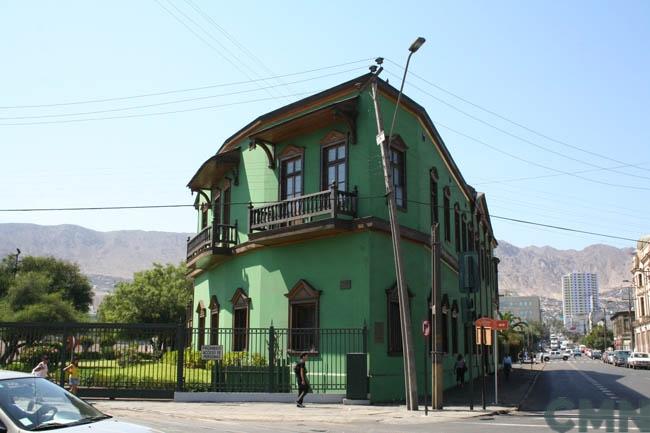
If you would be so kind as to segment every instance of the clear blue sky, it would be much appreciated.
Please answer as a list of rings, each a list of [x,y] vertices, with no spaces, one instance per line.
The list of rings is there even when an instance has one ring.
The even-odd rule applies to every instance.
[[[168,0],[117,1],[0,1],[0,106],[6,107],[111,98],[249,80],[382,56],[403,65],[411,40],[423,35],[428,41],[412,59],[412,71],[436,85],[557,140],[615,159],[623,164],[575,150],[539,136],[467,104],[411,75],[405,92],[426,107],[433,120],[509,153],[565,173],[632,164],[639,165],[579,174],[596,181],[628,186],[609,186],[565,175],[517,181],[511,179],[559,174],[548,169],[517,160],[439,125],[441,133],[468,182],[486,193],[492,214],[635,238],[650,231],[650,24],[650,3],[645,1],[609,2],[584,1],[566,2],[350,2],[232,2]],[[279,80],[134,99],[52,107],[0,109],[0,208],[49,207],[192,203],[186,184],[199,165],[217,150],[223,140],[257,115],[299,98],[279,96],[318,91],[367,71],[368,61],[281,80],[286,83],[338,72],[342,73],[261,91]],[[77,224],[99,230],[134,229],[193,232],[196,223],[192,208],[91,212],[0,213],[0,222],[28,222],[42,224]],[[631,247],[634,243],[563,233],[493,219],[496,236],[520,246],[535,244],[578,249],[595,242]],[[132,115],[236,103],[258,99],[267,100],[159,116],[12,126],[6,124]],[[544,151],[458,112],[429,95],[445,101],[501,129],[570,158]],[[110,110],[207,96],[211,98],[158,106],[86,115],[60,116],[64,114]],[[386,75],[395,84],[399,69],[388,62]],[[213,22],[208,21],[192,6],[197,5]],[[202,37],[202,41],[178,20]],[[249,92],[218,97],[236,91]]]

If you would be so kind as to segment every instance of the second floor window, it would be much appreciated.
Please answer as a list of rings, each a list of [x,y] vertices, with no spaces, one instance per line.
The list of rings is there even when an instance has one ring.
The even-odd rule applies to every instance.
[[[436,178],[435,180],[432,175],[430,182],[431,210],[431,221],[432,225],[437,222],[439,222],[439,214],[438,205],[439,207],[438,198],[438,184]]]
[[[208,206],[206,205],[202,205],[201,208],[201,230],[207,227],[208,223]]]
[[[302,195],[303,174],[302,163],[302,157],[296,157],[282,161],[281,170],[281,200],[291,199]]]
[[[406,189],[405,166],[405,154],[401,151],[391,147],[389,154],[392,181],[394,190],[396,205],[400,208],[406,208]]]
[[[450,242],[451,240],[450,214],[450,202],[449,197],[445,194],[443,199],[444,215],[444,237],[445,241]]]
[[[341,142],[323,148],[322,153],[323,151],[323,169],[322,190],[326,190],[330,188],[335,184],[339,190],[345,191],[347,186],[346,184],[347,170],[347,151],[345,142]]]
[[[231,189],[229,186],[228,188],[224,190],[223,197],[223,224],[225,225],[229,225],[230,223],[230,219],[231,197]]]
[[[458,254],[461,250],[461,243],[460,220],[460,211],[457,202],[454,207],[454,233],[455,249]]]

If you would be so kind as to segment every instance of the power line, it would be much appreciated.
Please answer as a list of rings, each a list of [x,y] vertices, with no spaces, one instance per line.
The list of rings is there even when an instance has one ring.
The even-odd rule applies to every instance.
[[[497,152],[507,155],[514,159],[561,174],[567,175],[598,184],[621,188],[650,191],[650,188],[638,186],[618,184],[596,180],[579,175],[572,172],[561,170],[523,158],[503,150],[484,141],[471,136],[436,121],[435,124],[464,137],[483,145]]]
[[[468,117],[471,119],[483,124],[504,134],[528,144],[546,152],[559,156],[563,158],[602,170],[610,171],[619,174],[632,177],[650,180],[650,177],[638,175],[605,167],[559,152],[515,134],[508,131],[469,113],[442,99],[428,92],[413,84],[409,84],[410,86],[434,99],[439,102]],[[387,73],[399,79],[399,76],[389,71]]]
[[[235,38],[231,35],[208,14],[201,9],[200,7],[190,0],[185,0],[186,3],[198,13],[210,24],[226,37],[232,44],[259,65],[265,70],[272,75],[276,74],[263,63],[261,59],[254,54],[249,50]],[[291,91],[290,87],[281,80],[275,80],[287,88],[287,90]],[[257,75],[253,68],[248,68]],[[240,60],[242,64],[244,63]]]
[[[37,115],[10,117],[0,117],[0,120],[22,120],[31,119],[54,118],[89,115],[132,110],[146,108],[197,101],[241,94],[258,92],[262,90],[283,86],[280,84],[274,84],[265,87],[250,89],[212,95],[206,95],[197,97],[140,105],[100,110],[71,113],[55,114]],[[346,73],[352,72],[358,70],[358,67],[352,69],[344,70],[298,80],[292,82],[289,84],[297,84]]]
[[[107,206],[85,207],[49,208],[24,208],[0,209],[0,212],[37,212],[60,211],[88,211],[111,210],[149,209],[172,208],[180,208],[193,207],[193,204],[169,204],[165,205],[145,205],[123,206]],[[513,222],[575,233],[585,234],[613,239],[629,241],[635,242],[650,243],[649,241],[602,233],[548,224],[527,220],[491,214],[490,218],[498,219]],[[277,203],[277,201],[267,202],[234,202],[229,205],[237,205],[268,204]],[[374,199],[385,198],[384,194],[376,196],[357,197],[360,199]],[[429,206],[432,204],[413,200],[406,200],[411,203]],[[470,212],[462,210],[458,213],[472,214]],[[444,208],[442,205],[437,208]]]
[[[485,107],[475,103],[432,82],[413,72],[410,72],[410,74],[427,84],[468,104],[483,111],[530,132],[540,137],[572,149],[626,166],[631,166],[643,170],[650,170],[644,166],[630,164],[613,158],[606,155],[595,152],[589,150],[552,137],[498,113]],[[403,70],[403,66],[389,59],[384,59],[387,61]]]
[[[0,123],[0,126],[18,126],[33,125],[56,124],[61,124],[81,122],[91,121],[120,119],[146,117],[181,113],[205,110],[213,109],[258,102],[273,100],[283,98],[282,96],[271,96],[273,97],[264,98],[213,105],[168,111],[114,116],[99,117],[79,119],[42,121],[11,123]],[[303,92],[290,95],[289,96],[294,97],[303,96],[314,92]]]
[[[264,78],[208,85],[198,87],[172,90],[119,97],[95,99],[57,103],[29,105],[0,106],[0,109],[13,109],[42,108],[75,105],[110,102],[156,96],[162,96],[171,94],[191,92],[210,89],[248,84],[266,80],[284,78],[332,69],[351,65],[369,61],[371,59],[361,59],[354,61],[346,62],[334,65],[322,67],[286,74],[272,76]]]

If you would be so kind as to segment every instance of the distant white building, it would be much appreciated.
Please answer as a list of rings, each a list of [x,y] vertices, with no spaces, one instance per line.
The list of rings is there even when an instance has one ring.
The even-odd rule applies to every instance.
[[[596,274],[590,273],[570,273],[562,277],[563,314],[565,327],[570,331],[581,333],[586,333],[589,329],[590,313],[600,310],[598,279]]]

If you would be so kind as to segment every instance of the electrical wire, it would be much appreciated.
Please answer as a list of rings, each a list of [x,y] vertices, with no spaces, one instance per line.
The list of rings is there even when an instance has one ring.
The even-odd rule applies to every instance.
[[[241,90],[225,93],[188,98],[148,104],[92,111],[70,113],[56,114],[35,115],[11,117],[0,117],[1,121],[12,120],[22,120],[48,118],[56,118],[97,114],[124,111],[168,105],[199,101],[209,99],[257,92],[264,90],[282,86],[282,84],[274,84],[265,87]],[[342,74],[353,72],[361,68],[356,68],[344,70],[298,80],[292,82],[289,84],[295,84],[307,82]],[[285,97],[288,95],[283,95],[279,97]]]
[[[447,94],[452,96],[465,103],[512,124],[536,135],[540,137],[572,149],[626,166],[632,166],[639,169],[648,171],[649,169],[640,165],[635,165],[624,162],[600,153],[594,152],[589,150],[552,137],[505,116],[460,96],[438,85],[411,71],[410,74],[425,83]],[[403,70],[403,66],[389,59],[385,58],[386,61]]]
[[[56,103],[26,105],[0,106],[0,109],[16,109],[43,108],[65,106],[87,104],[110,102],[150,97],[157,96],[198,91],[223,87],[235,86],[253,83],[266,80],[284,78],[307,74],[351,65],[369,61],[370,59],[362,59],[354,61],[346,62],[334,65],[310,69],[292,73],[277,75],[259,79],[255,79],[215,84],[190,88],[163,91],[159,92],[147,93],[118,97],[94,99]]]
[[[610,171],[614,173],[646,180],[650,180],[650,177],[630,173],[598,165],[554,150],[527,139],[490,123],[461,109],[415,85],[409,84],[410,86],[450,108],[476,121],[500,132],[506,135],[535,147],[541,150],[572,161],[602,170]],[[387,71],[388,74],[393,76],[399,78],[397,74]]]
[[[0,212],[39,212],[62,211],[83,211],[116,210],[150,209],[171,208],[183,208],[194,207],[194,204],[169,204],[165,205],[145,205],[123,206],[111,206],[77,207],[45,208],[10,208],[0,209]],[[523,219],[491,214],[490,218],[547,228],[569,232],[621,240],[644,243],[650,243],[650,241],[643,240],[597,232],[578,229],[562,226],[542,223]],[[241,205],[250,206],[256,204],[274,204],[278,201],[268,202],[261,201],[259,202],[234,202],[229,204],[232,206]],[[385,199],[385,195],[379,195],[377,196],[360,196],[359,199]],[[430,206],[430,203],[423,202],[415,200],[407,200],[408,203]],[[470,212],[461,210],[459,213],[471,214]],[[445,209],[442,205],[437,207]]]

